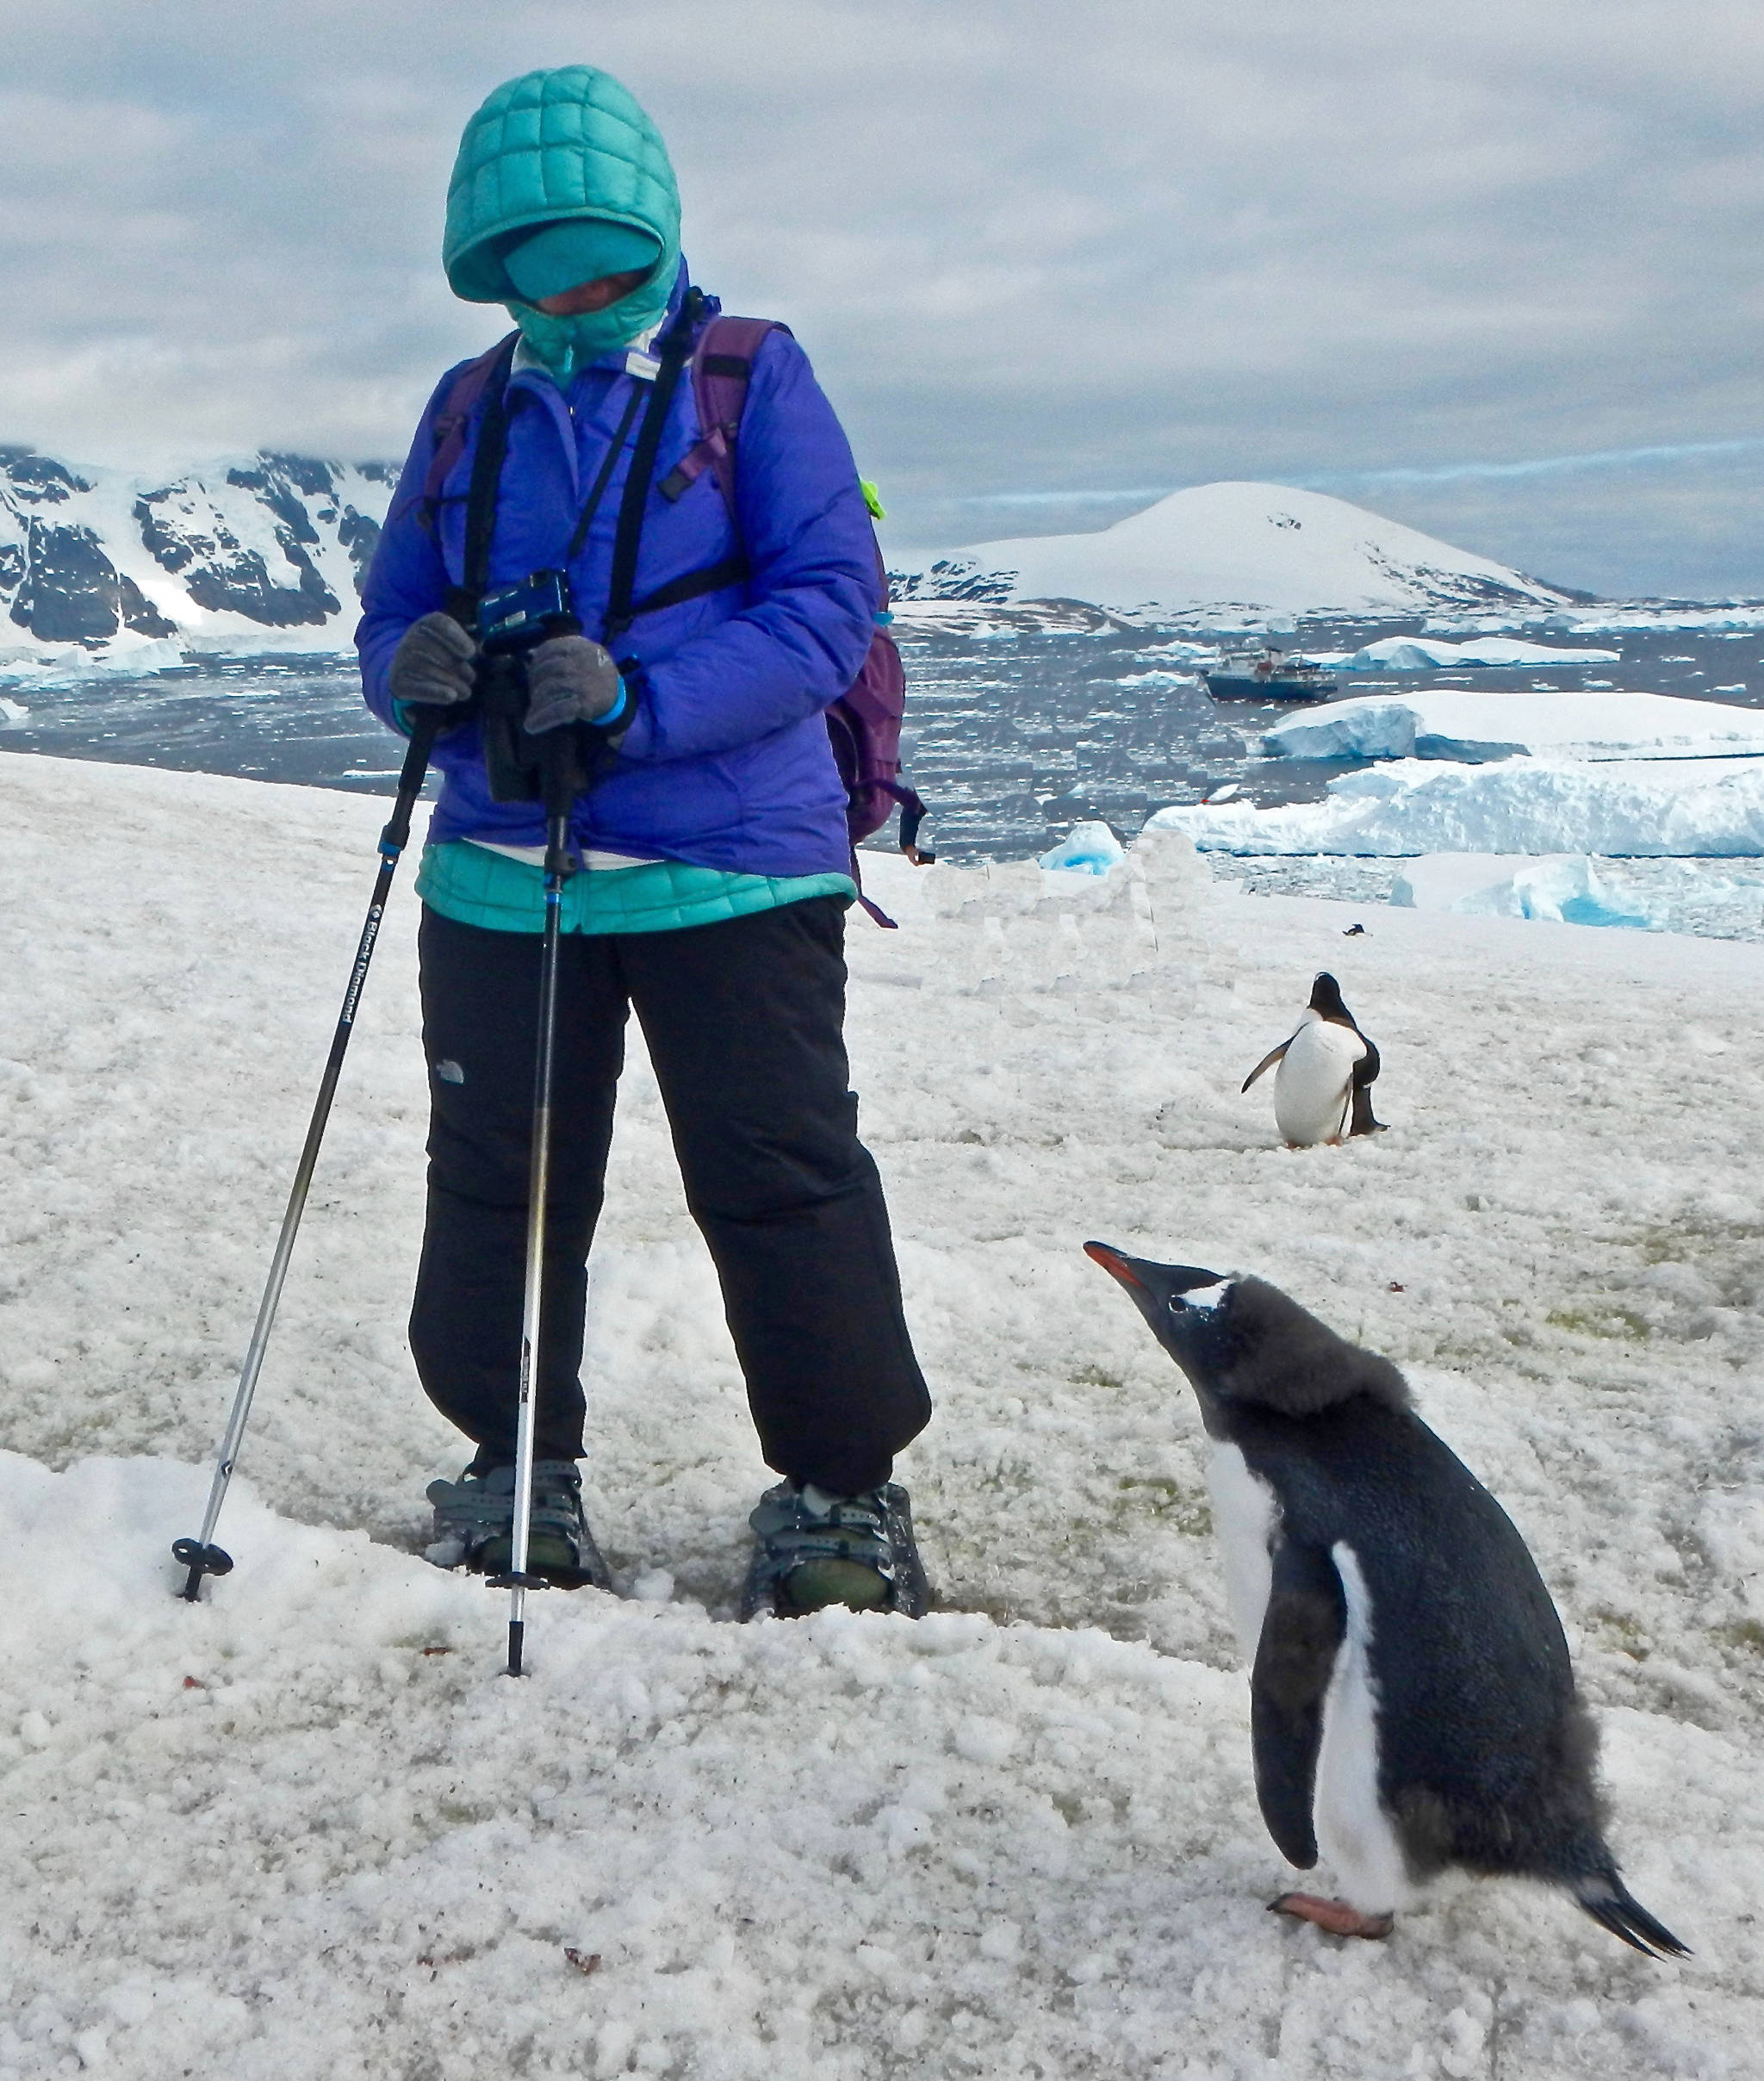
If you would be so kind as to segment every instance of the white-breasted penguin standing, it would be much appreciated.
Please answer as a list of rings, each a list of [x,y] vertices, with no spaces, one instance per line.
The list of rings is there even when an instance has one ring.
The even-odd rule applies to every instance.
[[[1243,1092],[1277,1064],[1274,1093],[1276,1127],[1289,1146],[1339,1143],[1345,1137],[1382,1132],[1382,1125],[1373,1117],[1370,1090],[1382,1067],[1378,1049],[1359,1028],[1345,1004],[1336,978],[1325,971],[1315,977],[1308,1005],[1294,1035],[1268,1053],[1244,1081]]]
[[[1346,1342],[1276,1289],[1258,1279],[1138,1259],[1093,1241],[1085,1251],[1118,1280],[1196,1389],[1212,1450],[1208,1475],[1234,1621],[1252,1674],[1252,1727],[1258,1800],[1273,1840],[1292,1865],[1309,1870],[1323,1853],[1337,1872],[1341,1898],[1286,1893],[1270,1905],[1342,1935],[1383,1936],[1415,1885],[1449,1867],[1541,1880],[1566,1889],[1593,1919],[1640,1951],[1684,1955],[1686,1947],[1626,1892],[1604,1836],[1595,1726],[1578,1699],[1560,1619],[1525,1544],[1497,1502],[1413,1411],[1402,1375],[1387,1360]]]

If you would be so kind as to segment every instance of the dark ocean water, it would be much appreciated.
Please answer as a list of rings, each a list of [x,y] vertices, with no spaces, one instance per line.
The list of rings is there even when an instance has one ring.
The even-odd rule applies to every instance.
[[[1157,632],[1117,629],[1051,634],[1029,614],[1004,610],[976,629],[898,628],[911,687],[906,746],[910,775],[932,809],[934,843],[952,861],[1020,857],[1047,848],[1079,819],[1100,818],[1129,836],[1152,809],[1195,801],[1233,780],[1261,804],[1316,798],[1347,764],[1266,761],[1256,754],[1260,729],[1295,711],[1291,707],[1214,702]],[[363,709],[352,659],[213,659],[146,678],[96,680],[51,689],[0,688],[28,714],[0,728],[0,748],[389,794],[397,774],[398,744]],[[1621,664],[1342,676],[1343,693],[1444,686],[1514,691],[1608,686],[1764,708],[1764,630],[1717,634],[1655,628],[1612,634],[1515,631],[1547,644],[1620,650]],[[1351,649],[1376,636],[1415,633],[1420,623],[1305,624],[1301,638],[1310,649]]]

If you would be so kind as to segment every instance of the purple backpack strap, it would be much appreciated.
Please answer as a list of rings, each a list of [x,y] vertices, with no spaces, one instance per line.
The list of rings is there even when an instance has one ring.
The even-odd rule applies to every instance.
[[[714,470],[720,492],[734,519],[736,512],[735,451],[754,362],[766,338],[774,331],[788,333],[789,328],[778,321],[718,315],[706,325],[695,344],[691,366],[693,391],[702,438],[656,488],[670,502],[676,502],[708,468]]]
[[[471,416],[494,379],[499,376],[506,383],[519,335],[517,329],[459,370],[431,425],[433,445],[419,500],[425,525],[432,527],[444,484],[465,450]]]

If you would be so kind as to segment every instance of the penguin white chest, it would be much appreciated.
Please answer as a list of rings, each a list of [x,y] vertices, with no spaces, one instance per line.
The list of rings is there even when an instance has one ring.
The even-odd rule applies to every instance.
[[[1371,1600],[1357,1554],[1345,1541],[1330,1550],[1345,1602],[1345,1624],[1324,1705],[1323,1724],[1314,1780],[1314,1818],[1319,1848],[1335,1870],[1343,1898],[1363,1913],[1382,1914],[1406,1906],[1413,1897],[1401,1843],[1379,1796],[1379,1697],[1369,1660],[1374,1625]]]
[[[1284,1140],[1305,1146],[1339,1139],[1346,1123],[1353,1068],[1365,1055],[1365,1043],[1353,1029],[1323,1020],[1313,1010],[1289,1042],[1276,1072],[1274,1099],[1276,1126]]]
[[[1225,1574],[1227,1604],[1245,1666],[1253,1667],[1271,1590],[1271,1543],[1279,1513],[1271,1485],[1250,1469],[1239,1447],[1217,1439],[1212,1442],[1207,1475]]]

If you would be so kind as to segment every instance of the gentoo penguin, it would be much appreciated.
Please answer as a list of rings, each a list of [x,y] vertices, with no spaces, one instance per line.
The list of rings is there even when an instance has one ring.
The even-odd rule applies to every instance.
[[[1326,972],[1317,974],[1307,1008],[1295,1034],[1264,1057],[1241,1086],[1244,1093],[1272,1066],[1279,1065],[1274,1086],[1276,1127],[1290,1146],[1339,1142],[1344,1137],[1383,1131],[1372,1112],[1370,1089],[1382,1067],[1378,1049],[1360,1030],[1345,1004],[1336,978]]]
[[[1338,1876],[1342,1898],[1288,1892],[1270,1905],[1344,1935],[1384,1936],[1416,1884],[1447,1867],[1538,1879],[1565,1888],[1592,1918],[1640,1951],[1684,1955],[1686,1947],[1627,1892],[1603,1836],[1595,1725],[1577,1700],[1562,1627],[1527,1548],[1498,1504],[1411,1408],[1406,1382],[1390,1362],[1348,1343],[1263,1280],[1146,1261],[1093,1241],[1085,1251],[1122,1284],[1196,1392],[1211,1445],[1209,1478],[1233,1619],[1252,1675],[1252,1729],[1258,1800],[1273,1840],[1292,1865],[1309,1870],[1323,1852]]]

